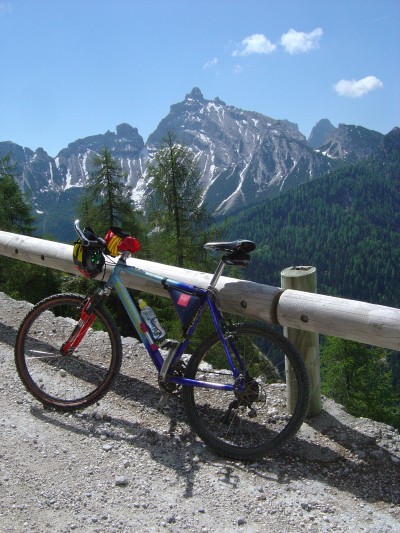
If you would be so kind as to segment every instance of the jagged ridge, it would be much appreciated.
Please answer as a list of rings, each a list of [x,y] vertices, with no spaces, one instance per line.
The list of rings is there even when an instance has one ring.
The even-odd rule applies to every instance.
[[[159,144],[169,130],[174,131],[179,139],[190,147],[195,154],[201,170],[206,202],[211,210],[218,214],[225,214],[244,206],[248,206],[296,185],[319,177],[334,169],[343,160],[352,161],[365,157],[377,149],[384,135],[358,126],[348,126],[341,124],[336,129],[326,118],[319,122],[313,130],[308,142],[295,124],[287,120],[278,120],[253,111],[245,111],[229,105],[218,98],[207,100],[198,88],[194,88],[182,102],[172,105],[169,113],[161,122],[145,143],[137,129],[127,124],[117,125],[116,131],[87,137],[72,142],[53,159],[40,147],[34,152],[8,141],[0,143],[0,157],[10,152],[12,161],[16,163],[22,189],[30,192],[33,200],[45,192],[56,192],[61,195],[70,188],[83,186],[91,172],[91,153],[97,153],[106,145],[124,169],[127,183],[132,186],[134,199],[139,202],[143,194],[143,179],[147,166]]]

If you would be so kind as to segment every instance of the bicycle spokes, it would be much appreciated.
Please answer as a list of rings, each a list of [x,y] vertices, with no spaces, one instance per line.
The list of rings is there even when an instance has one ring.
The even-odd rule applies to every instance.
[[[249,324],[238,326],[233,337],[238,360],[244,369],[237,377],[232,376],[225,353],[225,347],[219,335],[215,334],[210,337],[193,356],[188,365],[185,377],[215,384],[228,384],[230,379],[233,386],[231,390],[218,388],[184,387],[183,394],[189,418],[196,432],[218,453],[233,458],[252,459],[274,450],[297,430],[305,414],[308,398],[308,383],[304,365],[289,343],[269,329]],[[292,386],[298,395],[295,408],[292,413],[287,404],[285,376],[286,377],[285,365],[290,369],[294,380]]]
[[[103,310],[99,309],[92,313],[87,313],[84,304],[84,298],[77,295],[56,295],[37,304],[27,316],[21,326],[16,345],[16,362],[18,371],[27,389],[38,399],[45,404],[62,409],[73,409],[93,403],[105,393],[118,371],[121,358],[121,348],[119,338],[110,317]]]

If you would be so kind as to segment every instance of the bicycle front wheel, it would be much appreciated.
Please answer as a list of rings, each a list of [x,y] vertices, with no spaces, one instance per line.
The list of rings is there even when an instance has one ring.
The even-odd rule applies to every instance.
[[[81,311],[85,297],[75,294],[58,294],[45,299],[34,306],[24,319],[18,331],[15,350],[15,362],[20,377],[27,390],[43,404],[63,410],[72,410],[88,406],[102,397],[111,385],[120,368],[122,357],[121,340],[113,320],[103,308],[99,307],[94,310],[95,320],[84,336],[76,350],[71,354],[62,354],[60,350],[63,344],[70,336],[81,317]]]
[[[301,357],[291,343],[268,327],[250,324],[241,324],[230,327],[228,344],[232,354],[236,352],[234,363],[241,374],[234,380],[224,349],[217,332],[206,339],[190,359],[184,377],[205,382],[202,386],[187,386],[183,388],[182,394],[187,414],[193,430],[218,454],[235,459],[252,460],[276,451],[290,437],[298,430],[306,414],[309,398],[309,382],[305,366]],[[207,387],[208,383],[233,385],[230,391]]]

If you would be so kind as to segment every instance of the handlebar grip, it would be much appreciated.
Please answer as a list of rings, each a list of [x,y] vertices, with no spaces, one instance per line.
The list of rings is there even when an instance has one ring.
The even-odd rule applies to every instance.
[[[82,242],[82,245],[85,247],[91,246],[103,249],[105,249],[107,245],[105,240],[99,237],[96,237],[96,240],[92,240],[87,238],[82,230],[79,225],[79,219],[75,220],[74,226],[75,230]]]
[[[84,243],[88,243],[88,240],[84,235],[80,227],[79,226],[79,219],[76,219],[74,223],[74,228],[79,237],[82,241],[82,244],[86,245],[88,245]]]

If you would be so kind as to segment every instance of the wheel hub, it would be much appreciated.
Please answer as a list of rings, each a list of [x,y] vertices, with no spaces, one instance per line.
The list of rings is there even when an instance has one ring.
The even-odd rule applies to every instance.
[[[260,392],[260,387],[257,381],[250,377],[239,376],[236,380],[234,386],[234,393],[240,405],[244,405],[250,407],[252,403],[258,401]]]

